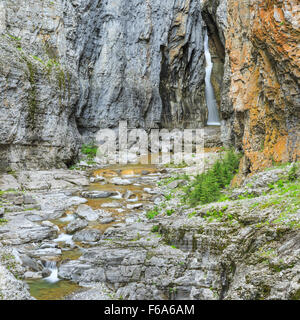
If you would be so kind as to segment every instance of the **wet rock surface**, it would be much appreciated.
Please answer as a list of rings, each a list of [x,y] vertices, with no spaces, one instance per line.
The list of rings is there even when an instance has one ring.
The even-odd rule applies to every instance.
[[[199,167],[167,168],[149,168],[146,176],[140,167],[128,169],[120,167],[99,169],[92,173],[58,171],[48,172],[47,177],[57,177],[60,181],[61,190],[50,178],[46,181],[51,187],[45,190],[39,179],[34,186],[34,180],[30,178],[25,192],[6,190],[1,193],[0,198],[4,219],[0,226],[0,267],[13,266],[10,274],[4,273],[7,280],[17,277],[29,283],[29,288],[23,281],[11,280],[13,288],[8,289],[5,280],[0,281],[4,299],[12,297],[26,299],[32,298],[28,292],[42,281],[55,290],[56,283],[62,281],[71,287],[77,284],[64,298],[70,299],[209,299],[295,299],[299,293],[299,230],[300,218],[297,183],[300,173],[298,168],[293,174],[294,182],[290,182],[292,165],[276,168],[249,176],[239,188],[229,189],[224,192],[225,201],[190,208],[182,202],[181,195],[187,182],[186,175],[199,173]],[[93,198],[83,198],[82,194],[101,191],[117,193],[119,197]],[[109,182],[112,175],[121,179],[125,176],[132,181],[130,185],[117,185]],[[90,174],[105,177],[105,184],[101,179],[86,186]],[[32,173],[15,173],[14,179],[19,183]],[[213,152],[206,154],[205,162],[209,164],[219,155]],[[73,180],[77,185],[66,189],[65,182]],[[43,177],[46,173],[35,173],[34,177]],[[26,209],[30,205],[38,207]]]
[[[83,220],[84,219],[76,219],[76,220],[68,224],[66,228],[66,232],[69,234],[71,234],[75,233],[75,232],[85,228],[88,224],[88,222]]]
[[[287,195],[298,190],[288,188],[282,199],[275,192],[277,184],[287,183],[288,175],[292,166],[260,172],[248,178],[240,188],[231,190],[227,195],[228,201],[210,204],[190,209],[181,204],[180,196],[183,186],[180,177],[192,168],[163,169],[152,176],[160,179],[160,186],[152,185],[133,186],[143,175],[136,174],[130,188],[141,188],[128,192],[122,191],[120,200],[105,198],[88,200],[83,208],[89,208],[100,218],[94,222],[77,218],[78,207],[82,207],[80,198],[64,189],[61,193],[65,195],[60,203],[62,214],[51,223],[43,213],[52,202],[41,197],[38,191],[26,195],[26,199],[35,199],[42,209],[36,210],[34,214],[22,211],[22,205],[18,204],[19,212],[5,212],[4,217],[9,221],[0,227],[1,243],[4,248],[13,248],[13,254],[4,256],[10,261],[14,255],[16,271],[20,277],[32,283],[50,278],[53,271],[49,267],[55,262],[58,277],[56,281],[65,281],[74,282],[82,286],[81,290],[64,298],[69,299],[235,299],[294,299],[299,291],[299,233],[297,227],[299,223],[299,206]],[[172,195],[171,200],[168,196],[158,204],[143,202],[143,207],[133,207],[126,210],[127,205],[141,205],[129,202],[131,194],[139,195],[139,189],[148,194]],[[120,207],[125,207],[125,216],[117,211],[105,211],[120,209],[115,207],[102,209],[98,209],[102,204],[120,202]],[[157,215],[149,220],[146,213],[156,205]],[[284,208],[293,208],[293,213],[288,213],[284,216],[280,205],[281,201]],[[14,201],[14,196],[5,197],[0,201]],[[57,196],[59,191],[54,189],[52,196]],[[114,185],[107,184],[100,187],[109,188]],[[26,214],[34,221],[27,222]],[[124,185],[113,188],[129,188]],[[47,195],[47,199],[51,198],[51,190]],[[5,257],[0,262],[5,265]],[[99,185],[95,182],[92,189]],[[69,236],[62,232],[71,232]]]

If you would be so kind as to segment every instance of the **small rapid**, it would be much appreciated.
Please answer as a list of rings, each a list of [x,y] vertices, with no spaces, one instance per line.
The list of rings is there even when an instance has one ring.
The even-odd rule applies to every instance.
[[[103,213],[103,218],[93,221],[89,221],[88,226],[83,230],[95,229],[99,230],[102,234],[109,228],[118,223],[126,223],[133,211],[143,213],[151,202],[152,196],[148,191],[155,187],[157,179],[161,176],[154,165],[138,165],[131,164],[125,166],[119,165],[98,169],[92,173],[91,182],[84,191],[73,195],[84,197],[84,193],[100,192],[98,191],[113,193],[104,198],[100,198],[86,197],[86,205],[97,212]],[[90,246],[87,243],[83,244],[73,240],[73,234],[68,234],[66,228],[68,224],[78,219],[76,212],[77,208],[69,208],[63,216],[52,222],[58,226],[60,230],[57,238],[52,240],[54,247],[61,250],[61,255],[56,257],[56,261],[50,260],[44,262],[44,268],[49,271],[46,277],[38,279],[33,279],[27,281],[30,286],[30,291],[33,296],[39,300],[57,299],[61,299],[74,292],[83,289],[80,285],[74,282],[59,277],[59,271],[62,261],[67,260],[76,261],[85,251]],[[126,178],[131,183],[123,185],[123,183]],[[113,178],[118,179],[114,183],[110,182]],[[106,218],[108,222],[102,221]]]
[[[58,277],[58,270],[57,265],[55,261],[46,261],[45,266],[51,273],[48,277],[44,278],[44,280],[50,283],[55,283],[61,280]]]

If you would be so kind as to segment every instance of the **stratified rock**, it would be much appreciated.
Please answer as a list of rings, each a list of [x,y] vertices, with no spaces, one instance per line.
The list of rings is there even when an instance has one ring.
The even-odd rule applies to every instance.
[[[94,199],[103,198],[107,198],[115,194],[117,194],[116,193],[108,191],[84,191],[83,193],[82,191],[82,196],[88,198]]]
[[[107,217],[107,218],[100,219],[99,222],[99,223],[104,224],[108,224],[113,222],[114,220],[115,222],[115,218],[111,217]]]
[[[46,248],[42,249],[38,249],[30,252],[31,256],[36,258],[40,258],[42,257],[47,260],[47,258],[58,258],[60,257],[62,253],[61,249],[55,248]]]
[[[41,272],[34,272],[28,271],[24,273],[24,279],[34,280],[41,279],[43,277]]]
[[[0,235],[0,242],[7,245],[14,245],[23,244],[31,242],[39,242],[46,239],[53,239],[57,237],[58,231],[58,227],[50,224],[41,225],[26,219],[26,213],[14,213],[16,214],[11,214],[6,217],[8,221],[2,229]]]
[[[99,230],[95,229],[88,229],[86,230],[82,230],[75,233],[73,237],[73,240],[79,242],[95,242],[101,239],[101,233]]]
[[[88,222],[84,220],[80,219],[76,219],[67,225],[66,229],[65,229],[68,234],[72,234],[76,232],[77,231],[84,229],[88,224]]]
[[[40,264],[35,260],[28,256],[24,254],[20,256],[21,262],[22,260],[22,265],[28,268],[33,271],[37,272],[42,270],[42,265]]]
[[[0,156],[1,170],[6,170],[22,168],[38,168],[65,167],[74,160],[78,149],[77,140],[79,136],[75,120],[75,106],[78,95],[77,80],[68,66],[64,66],[61,57],[52,41],[56,37],[56,44],[63,39],[55,33],[59,28],[58,24],[54,22],[57,16],[61,14],[60,6],[50,8],[51,4],[31,2],[21,0],[1,2],[0,15],[5,17],[1,22],[0,35],[1,39],[0,44],[0,117],[1,121],[0,132]],[[38,38],[34,30],[38,29],[43,36]],[[25,21],[31,21],[30,25]]]
[[[2,175],[0,178],[0,190],[3,191],[13,190],[17,190],[21,189],[20,185],[16,179],[13,175]]]
[[[127,209],[131,209],[129,210],[134,209],[138,209],[143,207],[143,203],[137,203],[135,204],[127,204]]]
[[[88,221],[95,221],[97,220],[99,216],[97,212],[96,212],[90,207],[86,205],[82,204],[78,206],[76,213],[79,217],[87,220]]]
[[[204,124],[206,113],[204,91],[204,64],[202,30],[202,20],[200,10],[200,0],[169,1],[163,2],[159,0],[142,2],[137,0],[106,2],[100,0],[92,1],[70,1],[60,0],[53,2],[37,2],[33,0],[8,0],[1,3],[0,12],[1,19],[0,32],[1,38],[0,55],[1,101],[0,158],[1,170],[8,170],[12,168],[39,168],[64,167],[73,163],[77,154],[80,139],[78,131],[87,139],[95,134],[100,128],[117,127],[120,120],[128,120],[129,126],[151,128],[160,124],[170,126],[200,126]]]
[[[4,266],[0,265],[0,293],[1,291],[0,299],[3,300],[34,300],[34,299],[30,294],[28,289],[25,283],[21,281],[16,279]]]
[[[118,208],[122,206],[122,204],[118,202],[107,202],[109,203],[105,203],[100,206],[103,208]]]
[[[124,179],[116,177],[110,180],[111,185],[112,184],[119,185],[131,185],[132,183],[131,181],[127,179]]]
[[[173,189],[178,188],[176,187],[181,186],[187,184],[187,182],[188,181],[184,180],[178,179],[180,180],[175,180],[168,184],[168,188]]]

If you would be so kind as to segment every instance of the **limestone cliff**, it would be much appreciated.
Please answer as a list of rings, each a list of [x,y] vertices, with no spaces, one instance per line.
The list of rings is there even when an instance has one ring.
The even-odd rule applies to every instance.
[[[59,16],[59,8],[50,1],[19,1],[1,1],[0,6],[1,23],[0,28],[0,122],[0,169],[7,170],[21,168],[38,168],[61,167],[72,163],[78,147],[78,133],[75,118],[75,108],[78,97],[78,90],[76,80],[76,75],[64,61],[64,53],[66,46],[63,29],[63,25]]]
[[[129,126],[146,128],[167,125],[167,127],[204,125],[206,114],[204,92],[204,67],[202,22],[200,6],[200,0],[139,1],[61,0],[57,1],[9,0],[0,2],[1,25],[0,72],[1,81],[0,102],[1,113],[0,160],[3,168],[59,167],[72,163],[81,140],[88,141],[99,128],[117,127],[119,120],[129,120]],[[79,131],[84,139],[80,140]]]
[[[300,7],[298,1],[242,1],[238,2],[230,0],[228,4],[228,11],[227,50],[229,55],[232,76],[231,80],[230,95],[232,99],[234,114],[234,119],[233,123],[237,145],[242,144],[245,154],[245,161],[250,163],[247,166],[251,172],[269,165],[273,162],[282,162],[299,160],[300,152],[300,142],[299,138],[300,126],[300,91],[299,87],[300,71],[300,51],[299,44],[300,32],[299,28],[300,16]]]
[[[202,24],[200,5],[200,0],[139,1],[135,0],[125,1],[94,1],[81,1],[76,5],[71,1],[65,1],[65,13],[69,18],[66,23],[69,36],[69,47],[76,53],[75,58],[79,75],[80,87],[80,100],[77,110],[77,119],[80,132],[85,136],[89,136],[100,128],[117,127],[119,120],[128,120],[130,127],[151,127],[164,124],[170,126],[190,124],[190,122],[203,125],[205,120],[201,111],[204,100],[204,66]]]
[[[300,8],[297,1],[269,1],[251,0],[235,1],[231,0],[225,1],[204,1],[202,5],[203,16],[208,23],[213,38],[222,41],[225,37],[225,70],[222,86],[215,87],[221,96],[220,103],[221,114],[223,122],[222,130],[224,144],[234,143],[236,147],[243,150],[245,155],[241,167],[243,175],[270,165],[274,162],[285,162],[299,160],[300,140],[299,136],[300,116],[300,91],[299,86],[300,66],[299,62],[300,54],[299,44],[300,32],[299,28],[300,14]],[[227,11],[225,20],[220,18],[225,11]],[[218,41],[215,41],[215,51],[218,51]]]
[[[119,120],[128,120],[131,127],[199,127],[205,124],[207,117],[204,89],[205,64],[203,50],[203,26],[207,27],[210,37],[210,46],[214,67],[211,80],[215,89],[222,125],[222,139],[225,145],[234,145],[245,153],[241,167],[243,175],[275,162],[293,161],[299,158],[299,107],[300,103],[299,82],[299,4],[294,0],[276,1],[191,0],[141,1],[60,0],[56,1],[8,0],[0,2],[0,32],[1,36],[0,59],[0,161],[2,169],[32,167],[61,167],[74,162],[80,142],[90,140],[99,128],[117,127]]]

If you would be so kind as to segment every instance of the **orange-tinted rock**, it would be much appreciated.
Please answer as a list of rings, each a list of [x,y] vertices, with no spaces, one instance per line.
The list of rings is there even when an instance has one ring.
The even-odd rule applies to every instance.
[[[231,72],[230,96],[233,107],[233,128],[238,145],[242,145],[251,173],[258,170],[271,165],[273,161],[278,162],[294,161],[300,158],[300,91],[299,87],[300,79],[300,49],[299,45],[300,35],[300,6],[299,1],[291,0],[280,1],[268,0],[244,0],[238,1],[228,0],[228,28],[226,34],[226,51],[229,56]]]

